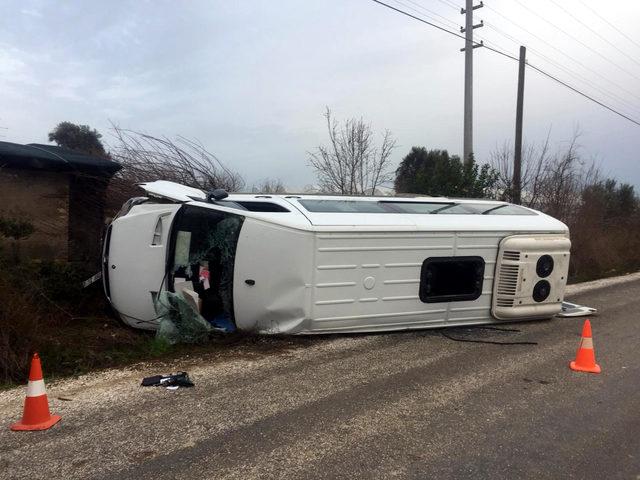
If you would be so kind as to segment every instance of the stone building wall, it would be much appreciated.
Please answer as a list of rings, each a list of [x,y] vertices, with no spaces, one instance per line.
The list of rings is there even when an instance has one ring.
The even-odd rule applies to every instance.
[[[33,224],[35,231],[30,237],[20,241],[20,255],[34,259],[67,261],[69,254],[69,176],[64,174],[35,170],[17,170],[19,169],[0,168],[0,215],[28,220]],[[1,240],[3,249],[11,248],[8,240]]]

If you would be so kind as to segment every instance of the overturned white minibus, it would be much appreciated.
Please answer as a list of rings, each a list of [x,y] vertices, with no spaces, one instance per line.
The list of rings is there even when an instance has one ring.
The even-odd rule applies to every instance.
[[[137,328],[156,329],[159,321],[153,302],[162,290],[181,294],[209,323],[230,323],[240,331],[297,334],[383,331],[467,325],[548,318],[560,312],[568,273],[570,243],[568,228],[563,223],[540,212],[503,202],[425,197],[356,197],[305,195],[270,195],[209,193],[169,182],[157,181],[141,185],[147,196],[129,200],[108,228],[103,248],[103,279],[106,296],[124,322]]]

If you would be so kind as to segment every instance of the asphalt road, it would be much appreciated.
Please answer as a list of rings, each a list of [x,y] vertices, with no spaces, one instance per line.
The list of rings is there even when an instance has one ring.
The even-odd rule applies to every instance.
[[[52,410],[64,416],[60,423],[47,432],[11,433],[7,426],[20,417],[23,389],[0,393],[0,478],[59,478],[176,479],[331,478],[510,478],[640,479],[640,279],[571,296],[571,300],[599,308],[602,314],[592,318],[596,356],[604,372],[600,375],[574,373],[567,367],[578,346],[583,319],[562,319],[500,326],[518,331],[479,329],[436,330],[390,334],[292,339],[252,339],[202,358],[187,358],[173,365],[151,364],[123,370],[114,370],[48,385]],[[142,376],[187,368],[197,387],[175,391],[137,386]],[[533,345],[476,343],[450,339],[496,342],[537,342]]]

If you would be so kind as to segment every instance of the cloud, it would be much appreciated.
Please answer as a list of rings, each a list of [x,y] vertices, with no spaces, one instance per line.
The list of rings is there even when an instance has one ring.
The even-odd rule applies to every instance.
[[[67,120],[91,125],[106,134],[111,120],[125,127],[158,135],[195,137],[253,182],[263,177],[281,177],[288,185],[299,186],[315,182],[312,170],[307,166],[306,153],[327,140],[322,113],[328,105],[338,118],[363,117],[378,133],[389,128],[401,144],[394,156],[397,163],[413,144],[461,153],[462,131],[463,55],[459,52],[460,40],[368,2],[282,0],[275,9],[272,1],[236,2],[194,0],[190,2],[118,0],[107,2],[54,2],[34,0],[9,0],[5,10],[22,12],[0,29],[0,101],[6,140],[39,141],[58,121]],[[569,138],[577,121],[585,132],[581,142],[586,156],[597,155],[612,173],[640,185],[640,170],[636,167],[638,129],[528,69],[525,93],[525,138],[532,143],[544,138],[551,123],[554,139]],[[513,139],[517,65],[484,49],[475,50],[475,149],[478,160],[486,160],[494,146]],[[537,32],[560,49],[635,93],[638,85],[542,22],[525,16],[513,1],[495,0],[492,8]],[[477,16],[498,25],[512,36],[599,84],[599,80],[487,9],[480,9]],[[632,33],[633,19],[640,15],[640,2],[627,2],[618,9],[604,12],[621,29]],[[478,33],[514,53],[519,46],[485,26]],[[453,22],[460,22],[460,15],[441,2],[428,6]],[[589,88],[549,63],[539,65],[583,88]],[[551,4],[539,7],[541,15],[555,19]],[[581,35],[579,26],[572,24],[571,35]],[[589,44],[594,40],[582,32],[580,39]],[[627,101],[628,106],[640,109],[640,101]]]
[[[25,8],[20,10],[20,13],[23,15],[39,18],[43,16],[41,12],[40,11],[33,8]]]

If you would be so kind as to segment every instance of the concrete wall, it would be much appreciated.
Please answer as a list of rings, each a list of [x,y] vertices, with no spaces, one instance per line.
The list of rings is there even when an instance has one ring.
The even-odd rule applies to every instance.
[[[19,170],[7,168],[0,168],[0,215],[22,219],[31,221],[36,231],[28,238],[20,241],[20,250],[21,256],[35,259],[52,260],[67,260],[69,256],[68,246],[69,234],[69,176],[64,174],[33,170]],[[10,242],[6,240],[1,240],[4,251],[11,248]]]

